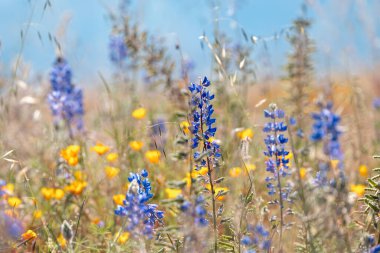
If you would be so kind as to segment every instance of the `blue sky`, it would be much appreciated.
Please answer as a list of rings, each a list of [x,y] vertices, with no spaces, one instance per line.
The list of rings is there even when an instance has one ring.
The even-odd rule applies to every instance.
[[[97,80],[97,72],[100,71],[108,76],[113,70],[108,58],[108,36],[112,27],[107,17],[108,10],[116,10],[118,0],[51,0],[52,6],[43,11],[45,0],[0,0],[0,38],[1,42],[0,61],[6,70],[21,50],[21,29],[24,33],[31,21],[22,51],[23,60],[32,66],[33,74],[41,73],[45,75],[55,57],[55,45],[49,38],[49,34],[56,35],[58,30],[65,30],[64,36],[57,36],[63,48],[64,52],[74,69],[76,79],[81,82]],[[361,69],[372,65],[375,52],[380,43],[379,18],[375,11],[380,8],[380,4],[375,1],[345,0],[313,0],[308,12],[314,23],[311,34],[317,45],[317,52],[315,58],[319,72],[327,72],[327,66],[338,70]],[[181,43],[184,53],[196,61],[196,74],[202,75],[208,71],[209,55],[207,50],[202,51],[198,37],[204,32],[211,35],[213,18],[209,0],[133,0],[132,16],[144,28],[156,35],[165,37],[168,48],[173,48],[178,39]],[[241,39],[240,29],[234,29],[234,19],[251,35],[270,36],[291,24],[292,20],[301,13],[301,0],[223,0],[219,10],[221,18],[220,27],[236,38]],[[269,41],[267,54],[274,73],[278,72],[286,61],[286,52],[289,46],[284,37],[274,41]],[[258,64],[259,73],[264,48],[259,44],[255,49],[255,59]],[[61,27],[66,23],[66,30]]]

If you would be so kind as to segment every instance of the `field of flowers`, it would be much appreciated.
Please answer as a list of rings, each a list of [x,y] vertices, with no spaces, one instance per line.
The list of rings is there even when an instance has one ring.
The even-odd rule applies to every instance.
[[[311,21],[307,16],[295,17],[293,24],[278,38],[289,42],[288,60],[281,77],[273,81],[258,80],[255,73],[259,71],[252,53],[255,44],[264,39],[249,34],[242,28],[239,43],[233,43],[230,35],[217,29],[209,36],[205,34],[195,39],[210,58],[212,67],[207,73],[194,73],[193,63],[184,59],[181,45],[177,43],[174,57],[159,36],[144,30],[122,9],[110,16],[111,23],[108,50],[114,73],[110,79],[99,73],[97,86],[85,87],[73,82],[76,71],[57,43],[57,54],[48,76],[42,77],[38,87],[30,85],[22,63],[17,60],[13,77],[1,77],[0,118],[0,252],[233,252],[350,252],[371,253],[380,252],[380,167],[380,116],[380,85],[377,78],[348,76],[333,77],[324,85],[318,85],[315,76],[313,55],[319,44],[309,36]]]

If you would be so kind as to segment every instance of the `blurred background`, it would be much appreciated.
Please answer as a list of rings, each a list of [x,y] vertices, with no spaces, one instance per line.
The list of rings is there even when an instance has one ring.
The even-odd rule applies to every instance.
[[[202,49],[199,37],[203,34],[212,39],[215,27],[229,34],[236,43],[252,43],[244,41],[242,28],[249,37],[257,38],[252,55],[258,80],[266,76],[281,77],[290,46],[285,36],[294,19],[304,14],[311,20],[310,36],[314,41],[316,50],[313,56],[317,77],[322,78],[333,73],[337,75],[347,73],[358,75],[372,72],[378,62],[380,43],[380,17],[377,13],[380,9],[380,1],[344,0],[311,0],[307,1],[297,0],[231,0],[221,1],[185,0],[181,1],[171,0],[143,0],[141,1],[128,1],[128,14],[142,29],[162,38],[170,54],[176,57],[175,45],[179,43],[185,58],[194,62],[194,75],[198,76],[210,72],[210,51]],[[75,80],[87,86],[98,79],[97,73],[101,71],[107,77],[113,72],[108,49],[109,39],[112,29],[110,14],[120,12],[120,1],[114,0],[16,0],[1,0],[0,5],[0,59],[2,76],[12,75],[12,66],[19,56],[25,64],[30,65],[31,76],[47,75],[49,68],[54,60],[58,44],[75,70]]]

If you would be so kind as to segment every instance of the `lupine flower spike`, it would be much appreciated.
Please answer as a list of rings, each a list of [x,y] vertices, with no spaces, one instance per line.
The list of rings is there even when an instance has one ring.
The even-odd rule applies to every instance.
[[[263,130],[267,135],[264,141],[268,150],[263,152],[267,156],[266,165],[266,170],[272,174],[266,178],[267,186],[270,195],[275,195],[278,191],[278,201],[277,199],[272,203],[279,204],[280,208],[280,247],[281,249],[281,244],[284,221],[283,208],[284,210],[284,200],[289,200],[290,186],[283,187],[281,179],[289,174],[289,169],[288,164],[290,160],[285,157],[289,154],[285,146],[288,140],[283,133],[287,130],[287,126],[281,120],[285,115],[284,111],[278,109],[276,104],[269,104],[269,110],[264,110],[264,116],[270,119],[270,122],[266,123]]]
[[[83,131],[83,116],[84,112],[83,105],[83,96],[82,91],[79,87],[75,87],[72,83],[72,72],[70,67],[66,61],[62,58],[58,58],[55,63],[50,73],[51,91],[48,96],[48,101],[50,105],[50,108],[54,118],[54,123],[57,128],[60,122],[60,121],[64,121],[69,129],[70,137],[73,137],[73,127],[75,127],[77,131]]]
[[[122,205],[116,207],[115,214],[119,216],[123,216],[127,218],[127,225],[125,228],[129,233],[135,236],[140,236],[144,235],[150,238],[154,232],[154,227],[156,223],[162,223],[163,215],[164,215],[163,211],[159,211],[156,204],[147,204],[152,199],[153,195],[151,191],[151,184],[148,178],[148,172],[144,169],[140,174],[136,173],[131,173],[128,179],[130,183],[128,190]]]
[[[221,156],[220,147],[213,139],[215,135],[217,128],[213,126],[216,120],[213,116],[214,110],[211,102],[214,98],[214,95],[207,89],[211,84],[207,77],[204,77],[200,84],[195,84],[193,83],[188,87],[191,93],[191,97],[190,104],[192,108],[192,112],[190,116],[191,124],[192,141],[191,146],[195,150],[193,157],[196,163],[196,170],[200,170],[202,166],[208,168],[208,179],[210,186],[212,204],[214,236],[214,251],[217,252],[217,232],[216,215],[215,192],[214,180],[212,175],[219,162],[218,160]]]
[[[310,136],[311,141],[315,143],[319,142],[323,142],[323,149],[326,156],[328,156],[332,164],[336,163],[336,166],[331,167],[337,167],[339,170],[339,175],[340,179],[344,182],[343,160],[343,154],[340,145],[340,141],[341,131],[339,125],[341,119],[339,115],[335,114],[332,110],[333,104],[328,102],[326,106],[321,103],[317,104],[320,108],[320,112],[315,113],[311,114],[314,121],[312,134]],[[327,183],[327,174],[329,166],[330,165],[323,163],[320,164],[320,169],[317,174],[316,179],[316,184],[323,185]]]

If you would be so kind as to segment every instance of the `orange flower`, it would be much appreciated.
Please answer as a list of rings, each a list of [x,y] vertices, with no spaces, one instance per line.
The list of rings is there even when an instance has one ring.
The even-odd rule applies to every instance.
[[[234,167],[229,170],[229,175],[234,178],[239,177],[242,173],[242,169],[239,167]]]
[[[360,176],[364,177],[365,178],[369,177],[368,176],[368,169],[366,165],[361,165],[359,168],[359,172]]]
[[[36,219],[40,219],[42,216],[42,211],[40,210],[35,210],[33,213],[33,217]]]
[[[105,173],[107,178],[110,179],[114,178],[115,177],[119,174],[120,170],[120,169],[115,167],[107,166],[105,169]]]
[[[156,150],[150,150],[145,153],[145,157],[149,162],[153,164],[157,164],[159,162],[161,154],[160,151]]]
[[[111,153],[109,154],[108,154],[106,158],[108,162],[112,163],[116,161],[118,158],[118,154],[116,153]]]
[[[110,147],[103,144],[99,142],[94,146],[93,145],[92,150],[97,153],[97,154],[101,156],[102,155],[103,155],[109,151],[110,149]]]
[[[52,188],[42,187],[40,191],[43,197],[47,200],[49,200],[53,198],[54,196],[54,189]]]
[[[300,168],[299,174],[300,172],[300,178],[303,180],[306,176],[306,172],[307,174],[306,168]]]
[[[121,207],[123,204],[124,199],[125,201],[125,195],[123,194],[118,194],[113,196],[113,200],[116,205],[120,205]]]
[[[77,165],[79,160],[78,157],[80,150],[80,146],[78,145],[70,145],[63,149],[62,149],[60,153],[61,157],[65,159],[67,163],[71,166],[73,166]]]
[[[28,230],[20,236],[23,238],[21,239],[26,240],[31,240],[37,237],[37,234],[32,230]]]
[[[80,181],[76,180],[72,182],[71,183],[65,187],[65,191],[70,192],[72,194],[76,195],[80,195],[86,187],[87,186],[87,182],[83,181]]]
[[[133,141],[129,142],[129,145],[131,149],[135,151],[139,151],[141,150],[143,146],[143,142],[139,141]]]

